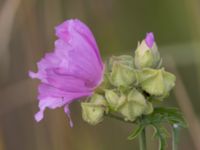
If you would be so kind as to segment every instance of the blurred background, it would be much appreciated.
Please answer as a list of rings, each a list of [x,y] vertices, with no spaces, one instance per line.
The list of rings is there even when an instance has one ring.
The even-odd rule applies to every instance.
[[[102,123],[94,127],[89,125],[83,121],[81,117],[80,106],[78,102],[71,105],[72,117],[75,124],[75,128],[70,128],[66,117],[62,109],[48,110],[45,113],[45,119],[40,123],[36,123],[33,117],[35,113],[38,109],[37,104],[37,89],[38,81],[29,79],[27,75],[28,70],[36,70],[36,62],[48,51],[53,50],[55,37],[54,32],[54,27],[69,18],[78,18],[85,22],[92,30],[95,36],[102,55],[105,60],[110,55],[128,54],[133,53],[138,41],[142,40],[147,32],[153,31],[166,68],[177,76],[177,84],[170,97],[165,101],[165,105],[180,107],[190,127],[182,130],[179,148],[181,150],[200,150],[200,75],[200,0],[167,0],[163,1],[159,0],[88,0],[0,0],[0,150],[123,150],[138,150],[138,140],[131,141],[125,140],[134,126],[109,119],[105,119]],[[152,132],[152,128],[148,128],[148,150],[153,150],[157,149],[157,140],[151,136]],[[171,150],[170,137],[169,139],[168,150]]]

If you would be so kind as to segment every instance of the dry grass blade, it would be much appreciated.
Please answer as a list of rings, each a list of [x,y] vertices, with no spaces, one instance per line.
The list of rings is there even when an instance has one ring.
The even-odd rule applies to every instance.
[[[12,28],[14,23],[14,19],[19,6],[21,0],[6,0],[4,3],[0,12],[0,48],[0,70],[1,72],[0,77],[1,81],[5,81],[8,75],[9,71],[9,64],[10,64],[8,47],[10,39]]]

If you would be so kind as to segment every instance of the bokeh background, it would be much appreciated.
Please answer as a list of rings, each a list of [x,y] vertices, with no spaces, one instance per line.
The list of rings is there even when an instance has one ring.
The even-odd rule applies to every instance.
[[[94,127],[82,121],[80,107],[78,102],[71,105],[72,115],[75,124],[75,128],[70,128],[66,117],[62,109],[52,110],[45,111],[45,119],[40,123],[36,123],[33,117],[34,113],[38,111],[37,104],[37,87],[38,81],[29,79],[27,75],[28,70],[36,70],[36,62],[48,51],[53,50],[55,37],[54,32],[54,27],[63,21],[70,18],[78,18],[85,22],[92,30],[95,36],[104,59],[112,55],[127,54],[133,53],[138,41],[142,40],[146,33],[150,31],[154,32],[159,49],[164,60],[164,64],[167,69],[177,75],[177,85],[172,94],[164,103],[168,106],[178,106],[183,112],[185,117],[188,122],[189,128],[182,130],[179,148],[181,150],[200,150],[200,88],[200,0],[126,0],[0,0],[0,150],[123,150],[138,150],[138,140],[128,141],[126,138],[134,126],[129,124],[125,124],[111,119],[106,119],[100,124]],[[152,132],[152,128],[148,128],[148,150],[153,150],[157,149],[157,140],[151,136]],[[169,139],[168,150],[171,150],[170,137]]]

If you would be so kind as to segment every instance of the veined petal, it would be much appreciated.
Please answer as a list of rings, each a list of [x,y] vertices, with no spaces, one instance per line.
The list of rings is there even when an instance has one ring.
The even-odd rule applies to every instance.
[[[66,57],[68,61],[64,64],[71,64],[65,69],[69,71],[68,72],[76,74],[87,79],[88,79],[89,76],[89,80],[95,84],[99,84],[96,81],[100,80],[102,76],[103,68],[103,64],[99,54],[99,50],[98,50],[96,42],[92,34],[88,28],[84,24],[77,20],[69,20],[56,27],[56,33],[59,38],[55,43],[55,49],[56,53],[61,54],[63,57],[63,52],[65,53],[65,57]]]
[[[99,85],[102,80],[103,76],[104,67],[100,55],[99,50],[94,37],[91,31],[85,24],[80,21],[76,19],[72,19],[64,22],[56,27],[56,34],[58,38],[55,42],[55,47],[54,52],[48,53],[37,63],[38,68],[38,72],[35,73],[30,70],[29,75],[32,78],[37,78],[41,80],[41,83],[39,87],[39,94],[38,98],[40,111],[35,115],[35,120],[40,121],[43,117],[44,111],[47,107],[53,109],[64,106],[65,113],[69,116],[70,112],[68,106],[71,102],[81,97],[90,96],[95,88]]]
[[[73,19],[66,21],[55,28],[56,30],[56,34],[60,39],[64,39],[65,41],[72,42],[72,38],[71,36],[77,33],[78,34],[82,36],[86,42],[86,43],[90,44],[90,45],[95,52],[95,54],[98,59],[99,63],[103,69],[103,64],[101,59],[97,44],[96,45],[96,41],[92,33],[88,27],[83,23],[80,20],[76,19]]]
[[[30,73],[31,77],[39,78],[42,82],[46,83],[46,70],[52,69],[56,69],[60,71],[64,74],[72,75],[76,75],[77,77],[82,78],[86,81],[89,81],[88,85],[97,86],[102,79],[103,73],[103,64],[101,59],[99,53],[95,40],[92,34],[88,28],[84,24],[77,20],[69,20],[56,27],[56,33],[59,38],[55,43],[55,51],[52,53],[47,53],[43,59],[37,63],[38,67],[38,72],[34,74],[35,73]]]
[[[64,91],[54,87],[50,86],[46,84],[40,84],[39,89],[39,94],[38,98],[39,100],[39,106],[40,110],[39,111],[35,116],[36,121],[38,121],[42,120],[44,115],[43,114],[46,108],[54,109],[57,108],[68,105],[73,101],[78,99],[78,98],[86,96],[89,96],[93,93],[91,92],[72,92]]]
[[[38,92],[39,92],[38,99],[41,101],[46,98],[49,97],[58,98],[63,101],[62,102],[63,105],[67,103],[71,103],[75,99],[85,96],[90,96],[92,93],[92,91],[78,92],[73,92],[65,90],[62,90],[55,87],[51,86],[47,84],[43,84],[43,83],[39,85]]]
[[[53,85],[52,86],[61,90],[72,92],[88,92],[93,90],[93,89],[89,84],[88,86],[89,82],[90,81],[86,81],[85,79],[77,77],[76,75],[65,74],[61,74],[56,71],[58,70],[52,70],[52,69],[47,71],[47,75],[46,79],[49,85]]]

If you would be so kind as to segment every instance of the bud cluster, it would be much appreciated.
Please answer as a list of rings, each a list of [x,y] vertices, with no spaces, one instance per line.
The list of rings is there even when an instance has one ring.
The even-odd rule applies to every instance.
[[[105,115],[114,114],[122,117],[126,121],[136,121],[140,116],[151,114],[154,110],[154,103],[160,101],[160,102],[169,95],[170,90],[174,87],[175,83],[175,76],[172,74],[164,70],[162,66],[162,60],[158,51],[154,38],[153,33],[148,33],[145,39],[138,46],[135,52],[135,57],[129,55],[113,56],[111,57],[105,67],[104,79],[102,83],[96,90],[92,96],[90,97],[86,101],[81,103],[82,109],[82,115],[84,120],[89,123],[93,125],[100,123],[103,119]]]

